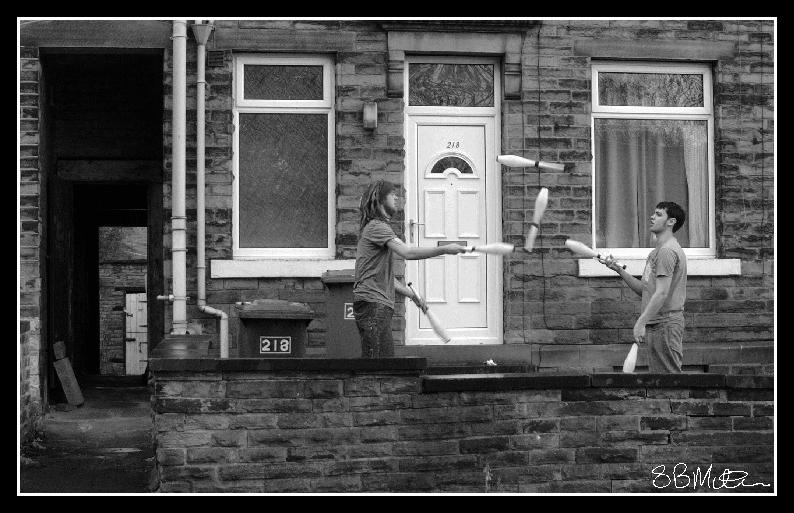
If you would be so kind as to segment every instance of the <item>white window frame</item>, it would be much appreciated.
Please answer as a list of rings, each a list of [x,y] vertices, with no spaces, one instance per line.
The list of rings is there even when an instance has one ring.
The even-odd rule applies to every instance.
[[[645,260],[653,248],[598,248],[596,242],[597,237],[596,186],[596,160],[595,127],[596,119],[653,119],[698,120],[707,122],[707,149],[709,195],[709,232],[707,248],[683,248],[688,259],[716,259],[716,232],[714,126],[712,84],[712,71],[710,66],[702,64],[627,62],[592,63],[592,101],[591,132],[592,178],[592,247],[599,252],[613,255],[619,259],[628,259]],[[703,76],[704,100],[704,107],[682,107],[604,106],[598,105],[599,97],[598,74],[603,72],[699,74]],[[651,211],[645,214],[650,220]]]
[[[233,230],[233,259],[295,259],[300,260],[333,259],[335,255],[336,204],[335,197],[335,146],[334,71],[335,67],[332,57],[312,55],[289,55],[249,54],[235,57],[235,72],[233,80],[233,122],[234,126],[233,147]],[[239,113],[271,114],[276,113],[327,114],[328,118],[327,150],[328,160],[327,202],[328,210],[327,246],[323,248],[241,248],[239,230],[240,225],[239,184]],[[321,65],[323,69],[323,100],[244,100],[244,65]]]

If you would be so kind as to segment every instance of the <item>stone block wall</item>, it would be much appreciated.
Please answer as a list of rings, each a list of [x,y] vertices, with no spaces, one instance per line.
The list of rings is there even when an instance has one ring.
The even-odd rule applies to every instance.
[[[732,484],[746,471],[745,485],[760,483],[771,485],[722,489],[735,492],[773,492],[774,422],[772,379],[765,377],[638,375],[571,375],[527,374],[424,376],[417,372],[356,369],[353,360],[348,371],[327,365],[310,369],[274,365],[263,372],[254,364],[204,362],[188,372],[185,362],[178,371],[153,361],[156,387],[152,398],[159,492],[707,492],[721,486],[718,477],[728,469]],[[712,477],[695,485],[694,471]]]
[[[20,155],[19,166],[19,285],[19,350],[20,392],[19,402],[20,412],[20,436],[23,441],[30,439],[40,429],[42,410],[40,356],[41,346],[41,307],[42,279],[40,266],[43,238],[40,203],[41,190],[40,185],[41,181],[39,151],[40,136],[39,119],[39,54],[37,48],[20,47],[19,119]]]

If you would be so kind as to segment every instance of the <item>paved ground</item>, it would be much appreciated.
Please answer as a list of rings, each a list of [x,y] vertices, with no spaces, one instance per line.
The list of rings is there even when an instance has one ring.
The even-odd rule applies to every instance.
[[[142,386],[112,386],[90,385],[82,389],[85,401],[81,407],[65,411],[63,405],[53,406],[45,417],[43,439],[24,449],[20,475],[20,492],[25,493],[148,493],[151,473],[154,463],[151,436],[152,424],[150,406],[150,390]]]

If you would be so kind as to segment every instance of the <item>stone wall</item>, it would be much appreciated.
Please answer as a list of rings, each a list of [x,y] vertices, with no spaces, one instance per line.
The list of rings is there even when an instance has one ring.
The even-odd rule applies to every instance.
[[[20,51],[19,116],[20,157],[19,164],[19,231],[20,235],[19,248],[19,350],[20,392],[19,402],[20,414],[20,437],[24,442],[35,435],[41,424],[42,407],[40,361],[41,339],[41,308],[42,280],[40,267],[43,239],[40,203],[40,185],[41,181],[39,151],[40,136],[39,121],[39,56],[37,48],[21,47]]]
[[[774,485],[773,383],[771,377],[740,377],[717,374],[681,375],[567,374],[423,375],[424,358],[379,360],[151,360],[156,385],[152,398],[159,492],[636,492],[711,491],[722,482],[709,480],[694,488],[693,471],[716,478],[729,468],[732,480],[747,472],[746,486],[755,483]],[[754,486],[723,491],[772,492],[772,487]],[[672,483],[673,474],[689,473],[689,488],[681,475]]]

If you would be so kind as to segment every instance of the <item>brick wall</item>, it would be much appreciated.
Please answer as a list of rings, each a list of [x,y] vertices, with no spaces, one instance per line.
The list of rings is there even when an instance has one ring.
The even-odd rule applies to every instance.
[[[697,468],[717,478],[725,469],[748,472],[747,484],[761,482],[773,485],[773,391],[770,377],[727,377],[707,374],[700,383],[664,383],[669,376],[582,375],[550,381],[541,374],[508,384],[510,374],[487,378],[489,391],[466,391],[468,384],[457,391],[431,392],[427,389],[449,388],[450,383],[428,386],[429,376],[363,371],[305,371],[243,372],[227,366],[223,372],[161,371],[155,363],[154,428],[159,492],[650,492],[655,478],[662,491],[694,491],[692,487],[677,489],[667,481],[686,464],[690,478]],[[771,492],[773,488],[733,488],[737,492]],[[435,377],[436,381],[461,380],[457,377]],[[532,379],[546,379],[546,386],[533,383]],[[654,476],[653,469],[669,477]]]
[[[19,316],[20,420],[20,437],[24,441],[34,436],[40,425],[42,411],[39,360],[41,341],[41,323],[40,300],[41,293],[40,248],[42,241],[42,230],[39,200],[40,196],[39,127],[39,67],[38,50],[34,48],[20,47],[20,81],[19,86],[20,118],[19,205],[20,209],[19,276]]]
[[[147,269],[146,263],[101,263],[99,267],[99,305],[100,375],[122,376],[126,374],[126,354],[125,334],[126,328],[125,305],[127,291],[142,292],[145,286]]]
[[[736,55],[714,64],[716,204],[717,253],[719,258],[742,258],[741,277],[689,277],[686,309],[686,344],[718,344],[738,348],[743,344],[769,344],[773,337],[773,94],[773,23],[769,21],[686,21],[544,20],[540,28],[526,29],[522,57],[522,99],[502,102],[502,152],[536,158],[541,147],[540,158],[567,164],[561,173],[541,173],[540,184],[549,188],[551,197],[535,253],[504,260],[504,337],[506,344],[531,344],[557,351],[559,358],[586,362],[603,347],[632,342],[631,330],[639,312],[639,299],[617,278],[578,278],[576,262],[562,246],[568,236],[586,240],[591,231],[591,97],[590,58],[574,54],[575,40],[624,39],[629,46],[642,42],[734,42]],[[250,38],[255,31],[265,38],[269,29],[292,32],[296,37],[321,31],[355,32],[355,49],[336,53],[337,258],[354,258],[358,199],[368,183],[379,177],[404,182],[403,100],[386,98],[387,35],[376,24],[365,22],[293,22],[284,20],[245,22]],[[207,259],[231,259],[232,235],[232,131],[231,116],[232,52],[227,50],[223,67],[207,68]],[[234,302],[267,297],[306,302],[320,315],[309,327],[310,354],[321,354],[326,341],[325,292],[319,278],[207,280],[208,303],[230,313]],[[503,239],[521,244],[538,189],[537,175],[503,168]],[[195,45],[188,44],[188,296],[195,297],[195,124]],[[168,49],[165,62],[166,92],[166,209],[170,209],[170,105],[171,55]],[[361,127],[362,106],[365,101],[378,102],[378,128],[370,133]],[[214,332],[216,321],[201,314],[189,300],[188,319],[202,321],[209,332]],[[404,305],[398,303],[394,326],[397,343],[403,340]],[[166,279],[170,280],[170,231],[165,227]],[[239,21],[217,21],[217,33],[236,28]],[[613,356],[625,352],[625,346],[617,345]],[[769,353],[756,363],[770,364]],[[402,212],[394,224],[401,231]],[[262,52],[280,50],[263,45]]]

